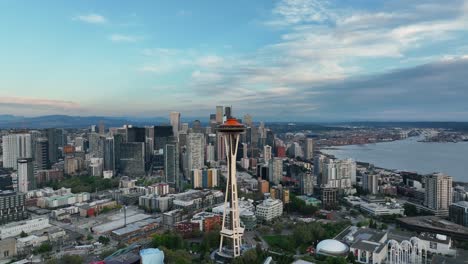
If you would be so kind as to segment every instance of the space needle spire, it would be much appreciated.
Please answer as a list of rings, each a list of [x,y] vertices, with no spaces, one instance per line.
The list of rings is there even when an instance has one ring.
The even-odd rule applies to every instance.
[[[233,257],[240,256],[241,252],[242,237],[244,232],[244,228],[240,226],[240,222],[237,187],[236,168],[236,159],[239,142],[239,135],[245,132],[246,128],[243,124],[239,123],[237,119],[230,116],[224,123],[218,126],[217,131],[221,133],[224,139],[227,161],[227,169],[228,173],[225,196],[224,209],[220,234],[221,236],[220,240],[219,253],[222,253],[223,247],[223,243],[225,239],[230,239],[232,242]],[[227,218],[230,214],[230,220],[228,223]],[[229,197],[230,199],[228,204]]]

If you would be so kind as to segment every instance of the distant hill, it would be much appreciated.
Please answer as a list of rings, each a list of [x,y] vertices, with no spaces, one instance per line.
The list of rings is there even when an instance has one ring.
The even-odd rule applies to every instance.
[[[352,126],[371,127],[377,127],[384,128],[389,127],[412,128],[436,128],[449,129],[457,131],[468,131],[468,122],[435,122],[437,121],[431,122],[397,122],[393,121],[389,122],[378,122],[369,121],[365,122],[349,122],[339,123],[339,124]]]
[[[53,127],[60,128],[81,128],[88,127],[92,125],[97,125],[102,121],[106,127],[117,127],[125,124],[129,124],[141,126],[148,125],[153,125],[165,123],[165,124],[170,123],[168,119],[159,117],[149,118],[116,117],[90,116],[79,116],[57,115],[51,115],[35,117],[28,117],[8,115],[0,115],[0,128],[21,128],[40,129]]]

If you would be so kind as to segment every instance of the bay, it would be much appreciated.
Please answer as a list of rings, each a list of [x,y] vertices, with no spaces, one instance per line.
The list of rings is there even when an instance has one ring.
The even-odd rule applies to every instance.
[[[333,155],[340,159],[351,158],[358,161],[371,163],[378,167],[390,169],[395,169],[403,171],[411,171],[423,174],[428,174],[434,172],[441,172],[449,175],[453,177],[455,181],[468,182],[468,142],[449,143],[441,142],[417,142],[422,139],[418,137],[413,137],[408,139],[389,142],[384,142],[372,144],[339,146],[326,149],[321,149],[322,152]]]

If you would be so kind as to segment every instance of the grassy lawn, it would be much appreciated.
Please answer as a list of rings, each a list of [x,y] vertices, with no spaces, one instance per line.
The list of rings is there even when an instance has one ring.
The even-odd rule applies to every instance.
[[[287,235],[266,235],[268,236],[263,236],[263,238],[274,251],[284,252],[288,252],[294,254],[295,254],[295,252],[294,243],[290,243],[291,236]]]

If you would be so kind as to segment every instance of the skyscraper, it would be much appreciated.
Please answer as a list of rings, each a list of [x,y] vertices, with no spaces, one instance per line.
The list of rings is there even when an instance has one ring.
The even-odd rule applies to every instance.
[[[206,163],[213,162],[216,160],[215,153],[215,146],[210,143],[209,143],[206,148]]]
[[[314,186],[313,175],[310,173],[302,173],[301,176],[300,189],[301,187],[301,194],[306,195],[312,195],[313,193]]]
[[[307,160],[311,160],[313,159],[314,149],[314,140],[311,138],[307,138],[306,141],[306,150],[305,157]]]
[[[245,229],[240,226],[240,219],[239,214],[237,186],[236,171],[236,159],[240,134],[245,132],[245,126],[241,124],[234,118],[230,118],[223,124],[218,127],[218,131],[224,135],[225,144],[227,147],[226,151],[227,153],[227,162],[228,172],[225,197],[224,210],[221,229],[220,233],[221,237],[219,249],[219,254],[223,253],[223,239],[232,239],[232,253],[233,257],[240,256],[241,252],[242,237]],[[230,206],[228,212],[228,197],[230,197]],[[225,219],[230,216],[229,224]]]
[[[3,161],[3,167],[17,169],[17,160],[20,158],[32,158],[32,151],[31,134],[10,134],[2,137]]]
[[[104,159],[103,170],[106,171],[115,171],[116,168],[115,163],[115,155],[114,138],[112,137],[106,137],[104,141]]]
[[[18,191],[23,193],[27,193],[29,190],[33,190],[36,189],[36,184],[35,180],[33,167],[33,163],[31,158],[26,158],[28,159],[18,159]]]
[[[180,187],[179,170],[179,159],[177,142],[174,139],[174,141],[165,145],[164,156],[165,160],[164,161],[164,165],[165,179],[168,184],[177,189],[181,188]]]
[[[264,148],[264,159],[266,163],[269,163],[272,158],[272,150],[271,146],[267,145],[265,145]]]
[[[92,132],[88,135],[89,141],[89,155],[90,153],[92,157],[100,158],[103,158],[104,154],[104,139],[100,134]],[[50,148],[50,143],[49,146]]]
[[[362,178],[363,180],[362,186],[364,190],[369,192],[371,194],[377,194],[378,192],[378,186],[379,176],[376,174],[364,174]]]
[[[283,160],[280,158],[274,158],[272,164],[272,179],[270,179],[270,181],[276,184],[278,184],[281,182],[283,174]]]
[[[173,133],[173,129],[171,126],[165,125],[161,125],[157,126],[154,126],[154,150],[164,150],[167,143],[172,141],[171,137],[175,136]]]
[[[99,128],[98,126],[99,130],[99,134],[104,135],[105,133],[105,125],[103,121],[100,121],[99,124]]]
[[[146,129],[143,127],[137,127],[129,126],[131,127],[127,127],[126,130],[127,142],[145,142]]]
[[[49,147],[47,138],[37,138],[34,143],[35,144],[34,161],[35,168],[38,170],[44,170],[49,168],[49,152],[48,147]]]
[[[453,193],[452,184],[452,177],[439,173],[434,174],[426,176],[423,180],[425,184],[425,205],[429,208],[438,211],[442,211],[449,210],[449,208],[452,203],[452,191]]]
[[[244,114],[244,118],[243,122],[244,122],[246,126],[251,127],[253,122],[252,116],[250,114],[246,114],[245,116]]]
[[[178,132],[179,132],[181,128],[181,124],[180,117],[181,116],[179,112],[171,112],[170,115],[170,122],[172,127],[173,133],[173,134],[177,139],[178,137]]]
[[[141,176],[145,175],[145,161],[144,157],[145,151],[144,142],[129,142],[120,144],[120,157],[119,164],[122,175],[123,174],[131,177],[136,176]]]
[[[192,132],[195,133],[203,133],[202,128],[200,120],[194,120],[192,124]]]
[[[204,141],[205,143],[204,135],[200,133],[192,133],[188,134],[187,142],[188,154],[188,168],[189,172],[193,170],[194,169],[202,169],[204,165]]]
[[[232,107],[230,106],[226,106],[225,109],[225,117],[226,119],[231,118],[232,112]]]
[[[220,124],[223,122],[223,106],[216,106],[216,121],[219,125]]]
[[[217,133],[216,148],[217,161],[220,161],[225,159],[226,157],[226,153],[224,141],[223,135],[221,133]]]
[[[48,145],[49,155],[49,160],[51,164],[56,163],[58,160],[58,150],[57,133],[57,129],[53,128],[48,128],[47,130],[46,128],[46,133],[48,141],[49,147]]]

